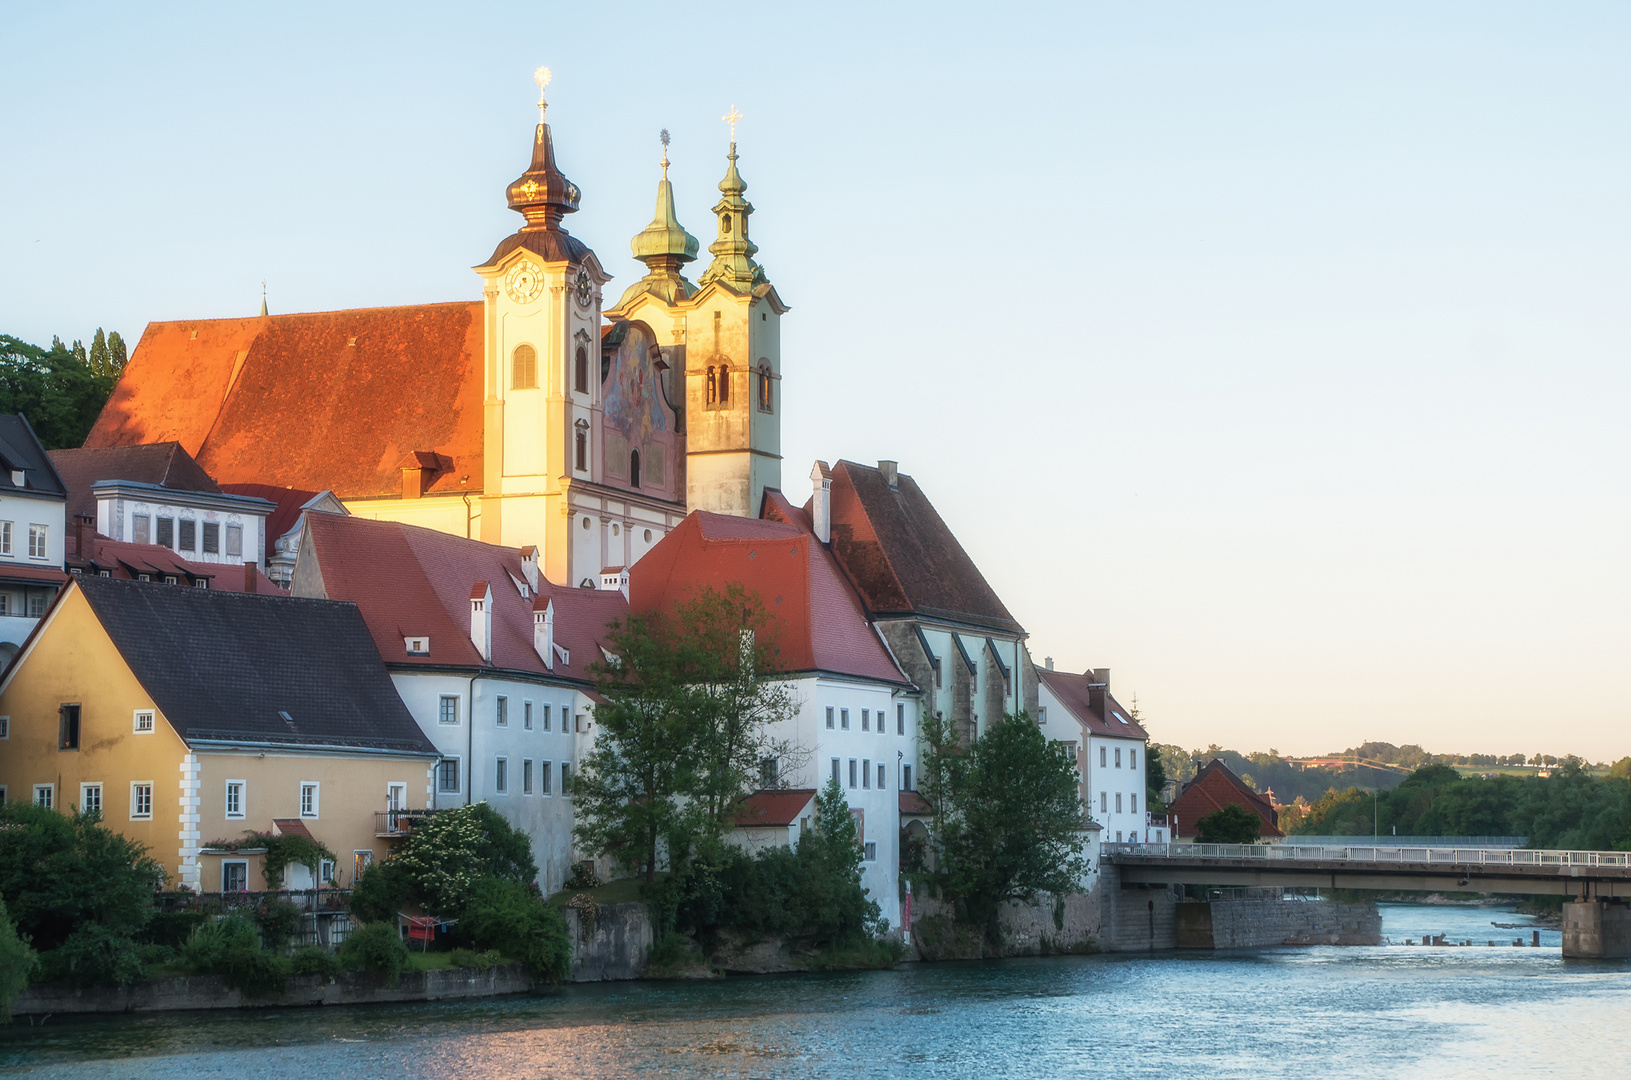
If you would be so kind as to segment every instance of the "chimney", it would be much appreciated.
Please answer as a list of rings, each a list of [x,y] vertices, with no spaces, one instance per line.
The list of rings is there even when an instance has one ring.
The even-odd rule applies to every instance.
[[[898,490],[898,462],[891,460],[879,460],[878,469],[883,475],[889,488],[893,490]]]
[[[471,612],[470,638],[483,660],[491,663],[492,655],[492,592],[488,582],[479,580],[473,587],[470,598]]]
[[[74,523],[76,554],[79,559],[88,561],[91,557],[92,541],[95,534],[95,519],[89,515],[75,515]]]
[[[1110,673],[1110,669],[1106,668],[1096,668],[1091,670],[1092,681],[1097,684],[1101,684],[1106,692],[1109,692]]]
[[[244,578],[244,592],[252,594],[258,592],[257,569],[255,564],[247,561],[243,564]]]
[[[824,461],[816,460],[810,475],[812,483],[811,519],[813,530],[818,540],[825,545],[830,543],[831,525],[831,499],[832,471]]]
[[[1052,656],[1044,657],[1044,663],[1045,669],[1050,671],[1054,670],[1054,662]]]
[[[549,670],[554,670],[555,662],[552,601],[540,595],[534,606],[533,648]],[[537,606],[538,602],[544,604],[541,609]]]
[[[523,573],[529,587],[535,595],[538,591],[539,576],[538,567],[538,547],[529,545],[521,549],[521,558]]]

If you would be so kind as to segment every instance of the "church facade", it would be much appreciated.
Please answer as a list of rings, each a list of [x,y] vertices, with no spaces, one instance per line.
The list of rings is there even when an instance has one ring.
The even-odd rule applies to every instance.
[[[528,167],[506,190],[507,202],[524,220],[479,267],[481,301],[149,325],[85,447],[178,441],[218,482],[332,490],[355,516],[407,523],[514,548],[537,547],[547,579],[586,588],[638,560],[693,509],[756,518],[766,489],[780,487],[780,319],[788,310],[757,264],[733,130],[709,264],[694,284],[682,272],[701,246],[678,222],[664,151],[654,219],[631,243],[648,272],[607,308],[603,291],[611,280],[593,251],[562,223],[579,207],[581,192],[559,168],[541,94]]]

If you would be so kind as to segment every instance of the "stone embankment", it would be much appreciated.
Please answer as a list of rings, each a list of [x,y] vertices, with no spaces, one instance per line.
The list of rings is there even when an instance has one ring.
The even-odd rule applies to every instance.
[[[1174,911],[1178,948],[1215,949],[1256,948],[1283,946],[1334,945],[1355,946],[1382,944],[1381,919],[1375,903],[1344,904],[1329,900],[1300,899],[1252,899],[1178,902]]]

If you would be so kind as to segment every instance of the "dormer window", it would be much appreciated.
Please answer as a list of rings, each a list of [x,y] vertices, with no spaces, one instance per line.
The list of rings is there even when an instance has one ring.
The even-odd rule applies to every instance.
[[[406,654],[416,656],[429,655],[429,637],[404,637]]]

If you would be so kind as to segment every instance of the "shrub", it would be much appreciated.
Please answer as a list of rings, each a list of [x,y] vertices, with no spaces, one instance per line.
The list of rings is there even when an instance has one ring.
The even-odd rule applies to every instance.
[[[503,961],[502,955],[496,950],[481,952],[460,948],[452,951],[449,955],[450,962],[453,967],[464,969],[477,969],[485,972]]]
[[[255,925],[242,916],[233,915],[199,926],[182,952],[183,962],[196,973],[220,975],[228,987],[238,990],[249,997],[261,997],[283,992],[286,986],[287,970],[274,955],[261,947]]]
[[[318,975],[327,979],[332,978],[340,972],[340,964],[338,958],[319,945],[310,945],[297,950],[289,960],[290,970],[297,975]]]
[[[406,881],[406,898],[431,913],[460,917],[475,885],[484,878],[493,877],[520,883],[535,880],[538,872],[527,834],[514,828],[484,802],[440,811],[420,821],[388,863]]]
[[[143,928],[151,913],[154,890],[165,880],[162,868],[142,846],[102,826],[95,814],[67,815],[30,804],[8,803],[0,806],[0,893],[19,932],[28,935],[37,950],[55,949],[88,923],[99,923],[117,936],[131,937]]]
[[[178,957],[178,950],[168,945],[153,943],[138,944],[138,953],[142,964],[146,967],[160,965],[166,965],[174,963]]]
[[[339,952],[339,963],[347,970],[361,972],[378,972],[386,974],[390,985],[394,986],[409,961],[409,953],[394,925],[380,922],[365,925],[353,930],[341,946]]]
[[[9,1022],[11,1017],[10,1008],[17,995],[25,988],[38,963],[37,957],[27,940],[19,935],[7,912],[3,899],[0,899],[0,1023]]]
[[[278,953],[299,931],[302,919],[302,912],[294,903],[278,898],[264,898],[255,911],[255,920],[265,947]]]
[[[172,912],[155,912],[135,939],[142,943],[166,946],[178,950],[185,946],[195,930],[211,917],[204,912],[195,910]]]
[[[585,861],[575,863],[571,874],[564,883],[563,888],[570,890],[584,890],[598,888],[602,883],[595,872],[593,861]]]
[[[486,876],[476,882],[459,924],[460,933],[479,948],[496,950],[508,958],[524,963],[535,978],[557,983],[570,974],[571,952],[564,918],[559,910],[549,905],[519,882]]]
[[[657,936],[648,951],[646,975],[654,977],[681,973],[693,960],[690,943],[685,936],[677,932],[670,931]]]
[[[77,986],[104,984],[126,985],[142,977],[142,958],[138,946],[129,938],[98,923],[87,923],[77,929],[57,948],[41,955],[42,972],[48,980],[64,982]]]
[[[354,918],[363,923],[393,922],[408,902],[410,887],[408,876],[394,858],[373,864],[355,881],[350,900],[350,911]]]

